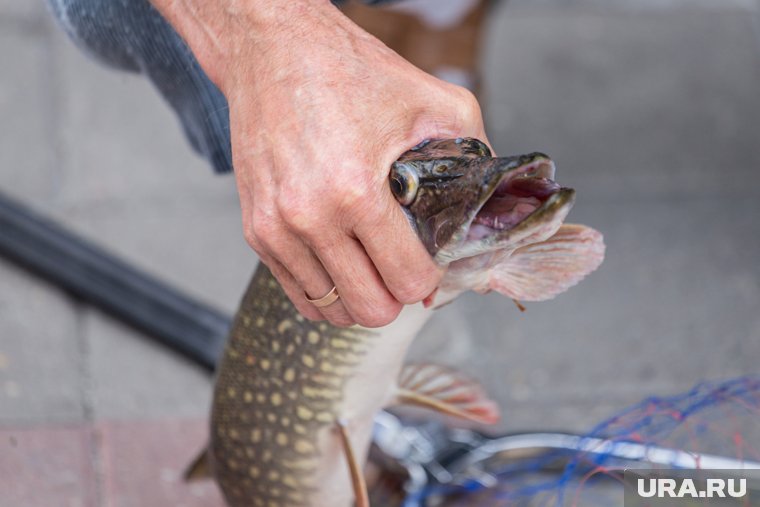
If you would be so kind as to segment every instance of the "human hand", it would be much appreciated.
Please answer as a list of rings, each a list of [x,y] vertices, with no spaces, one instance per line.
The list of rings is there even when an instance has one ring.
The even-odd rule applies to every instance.
[[[431,294],[442,275],[417,237],[389,189],[387,178],[392,163],[406,150],[428,138],[474,137],[486,139],[478,103],[469,91],[443,82],[415,68],[351,22],[326,0],[250,2],[225,1],[222,6],[171,0],[153,0],[188,42],[205,71],[224,93],[229,103],[232,151],[246,240],[266,263],[300,312],[310,319],[326,318],[340,327],[357,323],[370,327],[386,325],[396,318],[403,304],[414,304]],[[317,308],[306,300],[326,295],[334,285],[342,298],[327,307]]]

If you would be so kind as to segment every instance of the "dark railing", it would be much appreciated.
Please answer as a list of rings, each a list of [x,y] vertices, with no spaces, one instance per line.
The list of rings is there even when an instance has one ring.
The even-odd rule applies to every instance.
[[[42,217],[0,193],[0,255],[21,265],[33,273],[59,286],[74,296],[102,310],[167,345],[208,369],[213,369],[222,350],[231,322],[230,317],[211,307],[188,297],[172,287],[140,271],[101,248],[70,232],[52,221]]]

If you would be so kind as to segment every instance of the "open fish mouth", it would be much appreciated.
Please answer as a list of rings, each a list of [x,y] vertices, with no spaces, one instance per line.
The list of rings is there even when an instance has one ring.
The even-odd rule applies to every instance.
[[[450,261],[497,250],[517,248],[528,242],[540,241],[548,238],[557,230],[569,212],[574,202],[575,193],[573,189],[563,187],[554,180],[555,165],[549,157],[539,152],[520,157],[520,163],[507,169],[492,183],[481,204],[459,235],[461,239],[458,245],[438,252],[437,259]]]
[[[534,154],[532,162],[505,173],[494,187],[491,193],[477,212],[470,225],[467,236],[467,240],[480,240],[512,229],[545,205],[550,198],[562,190],[561,186],[554,181],[555,167],[551,159],[543,155]]]

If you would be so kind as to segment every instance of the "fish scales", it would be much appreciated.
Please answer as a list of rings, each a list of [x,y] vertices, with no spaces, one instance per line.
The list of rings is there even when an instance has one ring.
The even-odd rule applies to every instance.
[[[214,470],[222,488],[243,505],[266,506],[307,506],[315,487],[314,479],[319,463],[319,433],[329,429],[336,419],[345,386],[376,333],[364,328],[339,328],[323,322],[308,321],[299,314],[267,268],[260,264],[251,282],[234,323],[226,350],[221,362],[214,397],[211,444]]]

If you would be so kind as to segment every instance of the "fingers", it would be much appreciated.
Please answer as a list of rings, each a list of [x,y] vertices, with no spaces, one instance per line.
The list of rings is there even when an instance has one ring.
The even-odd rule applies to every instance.
[[[292,237],[289,248],[261,256],[300,313],[312,320],[328,319],[335,326],[346,327],[357,323],[366,327],[379,327],[390,323],[399,313],[402,305],[390,294],[361,245],[355,240],[348,238],[322,249],[325,265],[301,242]],[[329,293],[334,286],[341,297],[330,305],[319,308],[308,302],[306,298],[317,299]]]
[[[303,296],[303,291],[300,285],[285,267],[271,256],[264,256],[260,255],[261,261],[265,263],[282,287],[288,297],[299,312],[308,319],[313,320],[324,320],[325,316],[315,307],[311,304],[307,302]]]
[[[381,327],[393,321],[401,311],[402,305],[388,290],[370,258],[360,243],[349,236],[343,235],[337,240],[316,245],[316,252],[322,263],[330,274],[346,308],[356,322],[366,327]]]
[[[321,218],[320,210],[311,210],[304,204],[288,206],[264,205],[271,200],[268,195],[253,195],[248,186],[239,185],[246,240],[268,266],[300,313],[313,320],[327,319],[336,326],[345,327],[357,323],[366,327],[379,327],[389,323],[400,313],[401,305],[386,288],[383,281],[361,245],[340,227],[336,227],[337,219]],[[317,299],[329,293],[334,286],[341,298],[329,305],[319,308],[308,302],[306,298]]]
[[[270,248],[312,300],[323,297],[335,286],[340,297],[335,303],[318,309],[330,322],[339,326],[346,326],[356,323],[366,327],[379,327],[390,323],[399,313],[402,305],[390,293],[361,244],[338,227],[325,227],[318,224],[336,224],[336,219],[321,219],[306,229],[288,231],[286,240],[279,245],[270,243]]]
[[[346,310],[341,299],[327,306],[318,308],[307,300],[307,296],[312,299],[318,299],[328,293],[333,288],[333,282],[323,266],[309,248],[286,228],[282,222],[270,216],[263,218],[254,216],[251,220],[252,226],[246,229],[246,239],[253,249],[257,251],[262,260],[270,269],[300,313],[311,320],[321,320],[326,319],[336,326],[346,327],[357,323]]]
[[[307,262],[301,261],[305,247],[289,237],[282,223],[272,210],[273,206],[263,206],[261,202],[272,202],[272,186],[262,182],[258,185],[257,208],[254,204],[254,193],[245,171],[236,171],[236,177],[242,213],[243,230],[246,241],[268,267],[298,311],[305,317],[311,320],[319,320],[330,319],[334,325],[348,326],[354,323],[348,316],[340,301],[333,303],[330,309],[322,311],[306,300],[306,289],[312,296],[320,291],[329,283],[329,279],[321,265],[316,266],[310,265],[306,256]],[[291,266],[306,266],[298,272],[309,272],[312,276],[301,276],[299,281],[280,260],[285,260]],[[282,251],[293,251],[297,249],[301,255],[282,255]],[[333,285],[324,290],[326,294]]]
[[[377,212],[365,214],[355,227],[355,233],[371,259],[383,282],[395,299],[404,304],[413,304],[422,300],[434,291],[440,281],[442,273],[421,242],[395,199],[387,192],[388,197],[376,208]]]
[[[454,109],[456,112],[457,118],[456,122],[459,129],[463,134],[470,136],[477,137],[486,142],[481,108],[477,97],[468,89],[455,85],[451,85],[453,93]]]
[[[327,319],[333,324],[340,327],[346,327],[359,322],[366,326],[365,319],[356,317],[346,309],[345,302],[341,288],[336,288],[341,298],[330,304],[319,308],[307,301],[307,297],[311,299],[318,299],[325,296],[337,285],[319,260],[309,248],[298,238],[286,231],[286,239],[273,245],[272,253],[287,272],[287,276],[293,283],[293,289],[287,294],[297,307],[305,306],[319,315],[318,319]]]
[[[379,327],[390,323],[399,313],[402,305],[390,294],[361,245],[355,240],[347,237],[340,241],[332,242],[321,250],[325,261],[321,262],[309,248],[296,238],[292,236],[270,250],[273,242],[269,241],[267,246],[257,245],[260,250],[268,250],[268,254],[262,255],[262,259],[268,266],[300,313],[312,320],[328,319],[335,326],[346,327],[357,323],[366,327]],[[318,308],[306,299],[318,299],[329,293],[334,286],[341,297],[330,305]]]

